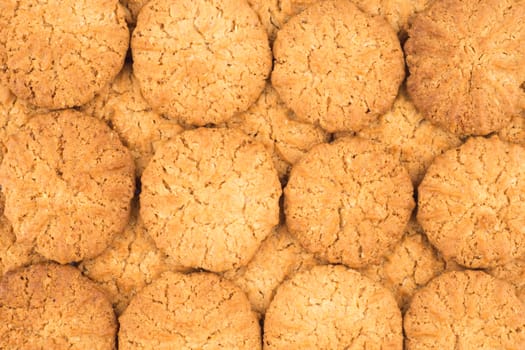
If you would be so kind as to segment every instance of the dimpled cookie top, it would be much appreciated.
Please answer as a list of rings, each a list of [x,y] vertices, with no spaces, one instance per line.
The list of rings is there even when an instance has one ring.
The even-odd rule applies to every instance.
[[[430,242],[438,248],[446,259],[453,259],[460,264],[472,268],[483,268],[496,266],[525,255],[525,150],[522,146],[501,141],[498,137],[486,138],[474,137],[458,148],[452,149],[437,157],[428,170],[418,190],[418,220],[429,238]]]
[[[266,33],[255,13],[244,0],[182,0],[174,2],[170,0],[152,0],[143,7],[138,17],[131,44],[134,62],[133,67],[145,98],[156,110],[182,123],[202,126],[211,123],[215,124],[225,122],[236,113],[248,109],[256,100],[264,88],[266,79],[271,69],[271,54]]]
[[[0,182],[6,198],[5,216],[9,219],[18,240],[34,245],[36,251],[48,259],[66,263],[96,256],[106,248],[115,234],[123,230],[129,217],[130,203],[135,188],[133,160],[129,152],[121,143],[117,134],[111,131],[103,122],[75,111],[66,110],[33,117],[20,131],[10,136],[6,144],[7,151],[0,168]]]
[[[123,65],[129,42],[129,33],[125,20],[124,10],[117,0],[51,0],[45,1],[23,0],[1,0],[2,10],[0,24],[5,21],[8,25],[0,34],[0,52],[5,49],[5,55],[0,54],[0,67],[3,55],[5,60],[5,72],[8,85],[15,95],[41,107],[54,109],[77,106],[85,103],[93,98],[95,94],[114,78]]]
[[[404,65],[403,54],[396,34],[384,19],[367,15],[348,0],[329,0],[316,3],[288,21],[278,33],[273,49],[275,59],[271,82],[285,103],[294,111],[298,118],[320,126],[328,132],[345,131],[357,131],[375,120],[392,106],[404,76]]]
[[[515,115],[525,108],[525,9],[525,2],[513,0],[443,0],[433,2],[429,8],[415,16],[408,32],[409,38],[405,45],[406,59],[410,73],[407,83],[408,89],[417,109],[429,120],[455,133],[462,135],[485,135],[500,129]]]

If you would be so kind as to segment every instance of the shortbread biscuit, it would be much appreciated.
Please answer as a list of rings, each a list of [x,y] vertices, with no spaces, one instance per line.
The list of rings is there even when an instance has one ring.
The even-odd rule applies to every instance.
[[[245,265],[252,258],[260,244],[271,232],[272,228],[279,223],[279,200],[281,193],[281,186],[270,155],[264,146],[238,130],[224,128],[218,129],[200,128],[183,132],[159,148],[145,170],[142,179],[141,205],[140,213],[145,225],[158,247],[178,263],[186,267],[199,268],[219,272]]]
[[[292,165],[296,163],[302,156],[314,146],[318,144],[329,140],[330,135],[320,128],[308,123],[298,121],[292,111],[288,109],[279,97],[276,91],[268,84],[256,103],[245,112],[237,115],[227,122],[226,126],[232,128],[238,128],[256,140],[264,144],[273,157],[274,165],[277,170],[281,180],[285,180]]]
[[[167,272],[140,292],[132,301],[120,318],[119,349],[125,350],[134,349],[146,350],[151,349],[237,349],[256,350],[261,348],[260,328],[256,318],[244,293],[230,282],[210,273],[195,273],[187,275],[177,273]]]
[[[129,148],[135,160],[137,177],[141,176],[143,171],[159,145],[184,130],[178,123],[153,111],[149,105],[142,96],[139,84],[132,72],[131,65],[125,65],[119,75],[90,102],[81,108],[84,113],[106,121],[119,135],[124,145]]]
[[[401,314],[394,298],[388,290],[353,270],[340,266],[327,265],[315,267],[308,271],[299,273],[279,287],[276,294],[267,311],[264,326],[264,350],[281,349],[402,349],[403,339]]]
[[[414,205],[412,185],[407,171],[395,158],[376,143],[357,137],[346,137],[329,144],[323,144],[315,147],[300,160],[292,169],[288,183],[285,189],[285,207],[286,223],[289,230],[305,248],[332,263],[343,263],[351,267],[358,268],[377,261],[390,248],[399,241],[410,218]]]
[[[157,111],[185,124],[202,126],[211,123],[216,124],[228,121],[235,113],[247,110],[256,100],[264,88],[266,79],[271,69],[271,54],[266,33],[255,13],[244,0],[180,0],[175,3],[170,0],[152,0],[143,7],[138,17],[131,44],[134,63],[133,69],[141,85],[141,89],[145,98]]]
[[[460,135],[485,135],[499,130],[509,123],[512,117],[525,108],[525,28],[522,24],[525,20],[525,2],[512,0],[443,0],[434,2],[427,9],[414,17],[405,46],[406,59],[410,73],[407,83],[408,90],[417,108],[430,121]]]
[[[435,350],[476,349],[503,349],[508,350],[525,348],[525,307],[516,296],[512,287],[508,284],[492,277],[481,271],[467,271],[460,272],[451,272],[443,274],[430,282],[427,286],[416,293],[404,318],[405,344],[407,350]]]
[[[446,259],[453,259],[460,264],[470,268],[484,268],[497,266],[525,255],[525,176],[525,147],[501,141],[496,136],[489,139],[476,137],[468,140],[464,145],[448,151],[435,159],[418,189],[418,219],[432,244],[438,248]]]
[[[404,65],[403,54],[396,34],[384,19],[367,15],[347,0],[327,0],[314,4],[287,22],[279,32],[274,44],[273,51],[275,58],[272,83],[285,103],[296,113],[298,119],[318,125],[329,132],[344,131],[356,131],[363,128],[391,108],[404,76]]]
[[[0,168],[0,182],[6,198],[5,216],[11,221],[18,242],[34,244],[36,252],[51,260],[66,263],[96,256],[102,252],[112,240],[113,236],[123,230],[129,218],[130,202],[134,192],[134,171],[133,160],[128,150],[121,144],[117,134],[113,132],[101,121],[70,110],[34,116],[21,131],[9,137],[6,144],[7,152]]]
[[[5,41],[7,83],[15,95],[37,106],[54,109],[78,106],[92,99],[94,95],[115,77],[123,65],[129,42],[129,33],[125,19],[124,9],[117,0],[66,1],[60,0],[39,1],[29,0],[18,0],[10,16],[8,13]],[[1,3],[12,3],[7,8],[16,2],[6,0]]]
[[[92,281],[81,275],[80,271],[73,267],[47,263],[35,265],[8,273],[0,283],[0,349],[33,349],[82,350],[86,349],[111,350],[116,348],[115,340],[117,331],[117,322],[110,303],[105,296]]]
[[[305,270],[321,263],[310,253],[304,250],[300,245],[288,232],[285,226],[280,226],[263,242],[253,258],[247,265],[237,269],[229,271],[224,274],[225,278],[231,281],[245,292],[249,299],[253,310],[261,316],[265,314],[266,310],[272,299],[278,286],[285,280],[289,278],[299,271]]]
[[[516,288],[516,294],[521,301],[525,304],[525,258],[520,258],[511,261],[504,265],[501,265],[485,271],[494,277],[505,281],[509,283]]]

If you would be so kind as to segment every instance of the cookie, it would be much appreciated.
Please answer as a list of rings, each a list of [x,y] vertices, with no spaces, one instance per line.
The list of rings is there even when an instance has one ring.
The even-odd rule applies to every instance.
[[[298,121],[292,111],[289,110],[280,99],[275,89],[268,84],[256,103],[245,112],[237,115],[227,122],[226,126],[232,128],[238,128],[256,140],[264,144],[273,157],[274,165],[278,172],[280,179],[284,180],[287,176],[292,165],[296,163],[302,156],[314,146],[320,143],[328,141],[330,136],[320,128],[308,123]]]
[[[391,291],[396,299],[399,306],[402,311],[406,310],[414,293],[419,289],[424,286],[433,278],[439,275],[445,270],[446,266],[445,262],[435,249],[431,246],[423,232],[414,217],[409,223],[400,242],[389,251],[378,263],[370,265],[360,270],[363,275],[381,284]]]
[[[299,120],[306,121],[319,126],[329,132],[346,131],[358,131],[389,110],[396,97],[400,85],[404,77],[404,65],[403,54],[396,34],[383,18],[369,16],[360,10],[348,0],[329,0],[316,3],[288,21],[279,32],[273,46],[275,61],[271,79],[273,85],[287,106],[293,110]]]
[[[288,232],[285,226],[280,226],[263,242],[253,258],[247,265],[234,270],[228,271],[222,276],[231,281],[246,293],[254,311],[260,316],[264,315],[273,297],[278,286],[285,280],[289,278],[299,271],[308,269],[320,263],[312,254],[305,251],[300,245]]]
[[[452,258],[461,265],[471,268],[486,268],[504,264],[511,260],[525,255],[525,204],[522,199],[525,195],[525,149],[521,146],[504,142],[495,137],[489,139],[478,137],[469,139],[464,145],[446,152],[434,160],[418,189],[418,214],[417,218],[432,244],[438,248],[446,259]]]
[[[510,123],[506,124],[503,129],[498,132],[499,139],[509,142],[519,144],[525,147],[525,112],[518,115],[512,117]]]
[[[129,224],[123,232],[115,237],[113,241],[103,253],[92,259],[83,261],[79,266],[80,270],[88,277],[99,285],[112,303],[117,315],[121,314],[126,308],[133,297],[143,288],[166,271],[186,271],[182,268],[174,264],[162,253],[158,249],[138,217],[138,208],[133,208]]]
[[[523,86],[525,79],[525,28],[522,24],[525,20],[525,2],[510,0],[445,0],[434,2],[424,11],[416,15],[408,32],[409,38],[405,45],[406,60],[410,73],[407,82],[408,91],[416,107],[430,121],[460,135],[484,135],[500,130],[517,114],[525,107],[525,90]]]
[[[124,145],[129,148],[135,160],[136,176],[140,177],[144,169],[160,144],[184,130],[178,123],[153,111],[141,94],[139,83],[132,72],[131,65],[125,65],[119,75],[90,102],[81,108],[84,113],[106,121],[119,135]]]
[[[281,186],[270,155],[264,146],[238,130],[222,128],[218,129],[199,128],[181,133],[159,148],[143,173],[140,214],[148,231],[158,247],[182,266],[220,272],[245,265],[252,257],[261,243],[279,222],[279,200],[281,193]]]
[[[73,267],[53,264],[38,264],[6,274],[0,283],[0,349],[90,349],[111,350],[116,348],[115,340],[117,329],[116,319],[110,304],[103,293],[88,279],[81,275],[80,271]]]
[[[131,302],[129,306],[120,317],[119,348],[123,350],[134,349],[235,349],[261,349],[260,327],[247,299],[243,292],[229,282],[211,273],[195,273],[187,275],[168,272],[141,291]]]
[[[414,207],[413,190],[409,175],[404,167],[390,154],[377,144],[358,137],[339,139],[331,144],[324,144],[316,146],[293,167],[285,191],[284,206],[287,226],[290,231],[307,250],[332,263],[343,263],[351,267],[358,268],[378,261],[383,254],[401,239]]]
[[[480,271],[467,271],[461,272],[451,272],[443,274],[430,282],[427,286],[416,293],[404,318],[405,344],[407,350],[420,350],[489,349],[525,349],[525,335],[523,331],[525,324],[525,307],[516,296],[513,289],[509,284],[498,280]]]
[[[340,266],[327,265],[315,267],[308,271],[298,273],[279,287],[267,311],[264,326],[264,350],[281,349],[402,349],[403,340],[401,315],[394,298],[388,290],[353,270]]]
[[[495,267],[486,271],[488,273],[494,277],[505,281],[511,284],[515,289],[517,295],[521,302],[525,304],[525,258],[521,258],[510,261],[506,264]]]
[[[140,11],[145,4],[149,2],[149,0],[120,0],[120,1],[126,8],[129,12],[130,13],[130,17],[128,21],[133,27],[136,23],[137,18]]]
[[[266,33],[255,13],[244,0],[180,0],[175,4],[170,0],[154,0],[147,3],[140,12],[131,42],[134,72],[140,83],[143,95],[154,109],[184,124],[203,126],[210,123],[217,124],[225,122],[238,112],[245,111],[255,102],[264,88],[266,79],[271,69],[272,57]]]
[[[83,260],[100,254],[112,240],[113,236],[123,230],[129,217],[130,202],[134,192],[134,170],[132,157],[129,152],[120,142],[117,134],[113,132],[101,121],[72,110],[66,110],[36,116],[30,119],[22,130],[8,138],[6,145],[7,150],[0,168],[0,182],[6,198],[5,216],[11,221],[18,242],[32,244],[37,252],[48,259],[64,263]]]
[[[123,65],[129,42],[129,33],[125,19],[124,10],[117,0],[67,1],[52,0],[48,1],[18,0],[12,12],[7,14],[7,26],[4,34],[0,36],[5,36],[5,61],[7,81],[9,87],[15,95],[35,105],[51,109],[57,109],[82,105],[92,99],[94,95],[115,77]]]

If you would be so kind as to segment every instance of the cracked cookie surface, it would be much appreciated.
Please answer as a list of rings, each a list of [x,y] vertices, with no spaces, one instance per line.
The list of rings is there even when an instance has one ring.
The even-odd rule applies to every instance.
[[[87,349],[106,350],[112,350],[116,348],[115,340],[117,332],[117,322],[110,303],[92,281],[82,275],[76,268],[47,263],[35,265],[8,273],[0,283],[0,348],[25,350],[38,349],[77,350]]]
[[[118,133],[124,145],[129,148],[135,160],[137,178],[141,176],[144,169],[158,147],[167,140],[183,131],[185,129],[174,121],[153,111],[142,95],[138,81],[134,75],[130,65],[125,65],[123,69],[115,79],[100,92],[96,96],[92,101],[80,108],[85,113],[103,120]]]
[[[357,131],[375,120],[392,106],[404,76],[404,65],[403,54],[396,34],[384,19],[367,15],[347,0],[328,0],[314,4],[287,22],[279,32],[275,41],[273,49],[275,60],[272,75],[272,83],[284,102],[294,111],[299,119],[319,126],[329,132],[344,131]]]
[[[66,263],[96,256],[106,248],[115,234],[123,230],[129,217],[130,204],[135,185],[133,161],[129,152],[121,143],[117,134],[111,131],[103,122],[74,111],[67,110],[34,116],[19,132],[10,136],[6,144],[7,152],[0,167],[0,182],[6,198],[5,216],[11,221],[17,239],[21,242],[32,244],[37,252],[48,259]]]
[[[451,272],[443,274],[433,280],[424,288],[419,291],[414,297],[404,319],[404,326],[407,350],[501,349],[506,350],[515,350],[525,348],[525,307],[516,296],[512,287],[508,284],[492,277],[481,271],[467,271],[461,272]]]
[[[518,115],[513,116],[510,122],[503,127],[498,133],[499,138],[505,141],[518,144],[525,146],[525,111]]]
[[[8,13],[1,16],[7,25],[0,37],[4,36],[5,43],[2,49],[5,50],[5,76],[9,87],[15,95],[37,106],[54,109],[78,106],[92,99],[96,93],[114,78],[123,65],[129,42],[129,33],[124,16],[124,10],[117,0],[64,1],[56,0],[43,1],[23,0],[2,0],[6,3]],[[0,52],[0,65],[3,56]]]
[[[264,146],[238,130],[224,128],[216,129],[200,128],[183,132],[160,147],[145,170],[142,179],[141,205],[140,214],[156,245],[177,263],[187,267],[204,269],[219,272],[245,265],[250,260],[261,243],[279,222],[279,200],[281,193],[281,186],[270,155]]]
[[[511,284],[516,289],[516,294],[521,301],[525,304],[525,258],[520,258],[511,261],[505,264],[486,270],[486,272],[494,277],[505,281]]]
[[[156,110],[186,125],[194,125],[203,126],[210,123],[217,124],[228,121],[235,113],[245,111],[254,103],[264,88],[266,79],[271,69],[271,52],[266,34],[255,13],[244,0],[182,0],[174,3],[170,0],[152,0],[143,7],[139,15],[132,39],[133,69],[140,83],[144,97]]]
[[[256,318],[244,293],[230,282],[210,273],[195,273],[186,275],[178,273],[167,272],[140,292],[132,301],[120,318],[119,348],[124,350],[131,349],[235,349],[257,350],[261,348],[260,328]]]
[[[525,255],[525,167],[525,147],[501,141],[496,136],[489,139],[475,137],[469,139],[464,145],[448,151],[435,159],[418,189],[418,214],[417,218],[432,244],[437,247],[446,259],[453,259],[460,264],[472,268],[483,268],[496,266]]]
[[[394,298],[388,290],[355,271],[342,266],[325,265],[315,267],[307,271],[298,273],[279,287],[267,311],[264,326],[264,350],[283,349],[402,349],[403,342],[401,314]]]
[[[287,227],[305,248],[332,263],[343,263],[351,267],[359,268],[376,261],[401,238],[414,208],[413,190],[409,175],[403,166],[379,144],[357,137],[346,137],[329,144],[318,145],[303,157],[292,169],[288,183],[285,189],[285,210]]]
[[[455,133],[462,135],[485,135],[500,129],[515,115],[525,108],[525,91],[523,87],[525,80],[525,2],[510,0],[446,0],[435,2],[427,9],[414,17],[405,46],[406,59],[410,74],[407,81],[408,91],[416,106],[427,119]]]

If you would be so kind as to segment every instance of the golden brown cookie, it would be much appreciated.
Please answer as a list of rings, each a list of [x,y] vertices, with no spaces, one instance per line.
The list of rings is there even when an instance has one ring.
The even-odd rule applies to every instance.
[[[285,191],[285,204],[286,223],[289,230],[307,250],[332,263],[343,263],[351,267],[359,268],[379,260],[381,256],[401,238],[414,208],[413,190],[409,175],[404,167],[378,144],[358,137],[346,137],[329,144],[317,145],[293,167]]]
[[[327,265],[315,267],[308,271],[298,273],[279,287],[266,315],[264,327],[264,349],[270,350],[279,349],[402,349],[403,339],[401,314],[394,298],[388,290],[353,270],[340,266]]]
[[[424,288],[414,295],[411,305],[404,318],[404,327],[406,339],[405,343],[407,350],[433,350],[484,349],[516,350],[525,348],[525,307],[516,296],[512,287],[508,284],[492,277],[481,271],[467,271],[461,272],[451,272],[443,274],[433,280]]]
[[[129,224],[123,232],[115,237],[113,241],[103,253],[92,259],[83,261],[79,267],[84,274],[99,285],[106,294],[113,305],[117,314],[120,315],[126,308],[133,297],[143,288],[166,271],[187,271],[171,262],[171,260],[158,250],[138,216],[138,208],[133,208]]]
[[[515,287],[516,293],[519,299],[525,304],[525,258],[520,258],[511,261],[506,264],[495,267],[486,271],[488,273],[494,277],[505,281],[509,283]]]
[[[137,18],[140,11],[144,5],[150,1],[151,0],[120,0],[121,3],[126,7],[130,14],[130,16],[129,20],[130,24],[134,26],[136,23]]]
[[[496,266],[525,255],[525,176],[525,147],[501,141],[496,136],[489,139],[478,137],[468,139],[464,145],[446,152],[441,156],[437,157],[429,168],[418,190],[418,220],[426,233],[431,243],[437,247],[446,259],[453,259],[460,264],[472,268],[484,268]]]
[[[143,7],[137,19],[137,25],[132,38],[133,69],[139,81],[144,96],[154,109],[175,119],[184,124],[203,126],[210,123],[218,124],[227,121],[236,113],[247,110],[256,100],[264,88],[265,82],[271,69],[271,54],[266,33],[255,13],[244,0],[181,0],[174,3],[170,0],[152,0]]]
[[[525,146],[525,112],[520,114],[512,117],[510,123],[506,124],[503,129],[501,129],[498,133],[499,138],[505,141],[515,143],[520,145]]]
[[[247,265],[237,269],[225,272],[223,276],[227,279],[231,281],[245,292],[252,306],[252,309],[261,316],[265,314],[266,310],[272,299],[278,286],[284,281],[299,271],[308,269],[320,263],[312,254],[307,252],[300,245],[288,232],[285,226],[280,226],[263,242],[253,258]]]
[[[115,234],[123,230],[129,217],[130,202],[134,192],[134,170],[132,157],[127,149],[121,144],[117,134],[113,132],[101,121],[70,110],[34,116],[21,131],[9,137],[6,144],[7,152],[0,168],[0,183],[6,197],[5,215],[12,224],[18,241],[34,245],[36,251],[48,259],[66,263],[96,256],[106,248]]]
[[[81,275],[80,271],[73,267],[47,263],[35,265],[8,273],[0,283],[0,348],[26,350],[38,349],[73,350],[93,349],[102,350],[111,350],[116,348],[115,340],[117,331],[117,325],[115,315],[107,298],[89,279]]]
[[[279,198],[281,194],[281,186],[270,155],[264,146],[238,130],[222,128],[218,129],[200,128],[183,132],[159,148],[145,170],[142,179],[142,186],[140,215],[157,246],[179,264],[187,267],[204,269],[219,272],[245,265],[251,259],[261,242],[270,234],[272,229],[279,221]]]
[[[381,284],[391,291],[396,299],[398,304],[402,311],[406,310],[413,295],[416,291],[427,284],[430,280],[444,271],[446,267],[445,262],[428,241],[417,221],[413,218],[408,224],[403,237],[399,243],[395,246],[381,259],[379,263],[369,265],[359,271],[365,276]]]
[[[314,146],[320,143],[328,141],[330,136],[320,128],[308,123],[298,121],[292,111],[288,109],[279,97],[275,89],[268,84],[256,103],[245,112],[237,115],[227,122],[226,126],[232,128],[238,128],[256,140],[264,144],[273,157],[274,165],[278,172],[280,179],[284,180],[288,174],[291,167],[296,162],[308,151]]]
[[[144,169],[160,144],[184,130],[178,123],[155,112],[151,108],[142,96],[138,81],[133,74],[130,65],[125,65],[119,75],[90,102],[81,108],[84,113],[106,121],[119,135],[124,145],[129,148],[135,160],[137,177],[141,176]]]
[[[328,0],[314,4],[285,24],[278,34],[273,49],[275,59],[271,82],[285,103],[296,113],[298,119],[318,125],[329,132],[357,130],[361,129],[389,110],[393,103],[404,76],[404,61],[398,38],[388,23],[381,18],[369,16],[360,10],[348,0]]]
[[[410,73],[407,83],[408,91],[414,101],[415,106],[432,122],[460,135],[485,135],[500,129],[510,122],[511,118],[525,108],[525,28],[522,24],[525,20],[525,2],[510,0],[443,0],[434,2],[427,9],[414,17],[405,46],[406,59]]]
[[[123,65],[129,42],[129,33],[124,16],[124,10],[117,0],[64,1],[58,0],[41,1],[27,0],[18,0],[11,14],[7,16],[6,40],[5,44],[6,58],[6,75],[8,85],[15,95],[38,106],[54,109],[78,106],[92,99],[94,95],[115,77]],[[16,1],[5,0],[1,3],[9,2],[11,7]]]
[[[129,306],[120,317],[119,348],[123,350],[172,349],[237,349],[255,350],[261,348],[260,328],[256,318],[244,293],[230,282],[210,273],[195,273],[187,275],[168,272],[145,288],[132,300]]]

